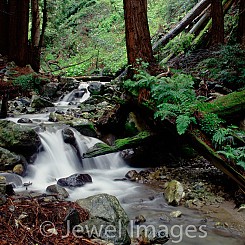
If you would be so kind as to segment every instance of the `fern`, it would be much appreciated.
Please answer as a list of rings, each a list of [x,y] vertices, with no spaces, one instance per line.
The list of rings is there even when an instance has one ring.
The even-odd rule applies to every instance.
[[[194,117],[191,117],[187,115],[179,115],[176,120],[176,125],[178,134],[181,135],[185,133],[191,123],[192,122],[196,123],[196,121]]]

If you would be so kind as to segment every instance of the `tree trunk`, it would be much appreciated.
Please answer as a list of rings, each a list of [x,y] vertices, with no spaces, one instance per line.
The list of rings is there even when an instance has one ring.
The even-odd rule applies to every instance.
[[[224,42],[224,16],[222,2],[221,0],[211,0],[211,6],[212,24],[212,44],[214,45],[223,44]]]
[[[1,32],[0,45],[0,52],[2,55],[6,55],[8,52],[8,30],[7,32],[8,26],[8,20],[9,16],[8,9],[8,5],[6,0],[0,0],[0,28]]]
[[[42,29],[40,38],[39,45],[40,48],[44,46],[44,36],[47,25],[48,18],[47,9],[47,0],[44,0],[43,5],[44,5],[43,10],[43,16]]]
[[[245,48],[245,0],[240,0],[239,15],[238,33],[238,41],[241,45],[244,50]]]
[[[31,39],[31,44],[30,55],[29,60],[30,58],[30,63],[34,71],[38,72],[40,68],[40,57],[41,49],[39,45],[40,41],[40,24],[39,5],[39,0],[31,0],[31,4],[32,20]]]
[[[147,16],[147,0],[124,0],[124,13],[125,23],[126,43],[128,59],[128,64],[135,68],[138,66],[137,61],[138,60],[149,63],[150,67],[154,64],[154,60],[152,48],[148,23]]]
[[[17,65],[23,67],[28,64],[28,36],[29,14],[29,0],[21,0],[23,1],[15,0],[10,0],[9,3],[10,20],[9,23],[9,59],[15,61]]]
[[[172,30],[170,30],[168,34],[164,36],[153,45],[153,50],[156,52],[160,45],[162,46],[166,44],[172,39],[185,29],[196,17],[200,15],[205,8],[207,8],[210,3],[210,0],[202,0],[195,6],[193,8]]]

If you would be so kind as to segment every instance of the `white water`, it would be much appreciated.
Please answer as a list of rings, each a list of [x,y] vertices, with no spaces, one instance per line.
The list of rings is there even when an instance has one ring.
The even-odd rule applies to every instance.
[[[82,187],[76,188],[73,190],[68,190],[72,200],[100,193],[105,193],[123,197],[125,193],[125,189],[131,189],[133,192],[132,183],[121,181],[113,181],[117,178],[123,178],[130,169],[125,163],[118,153],[114,153],[89,159],[83,159],[81,164],[76,153],[76,150],[69,144],[64,143],[62,135],[62,129],[58,129],[51,127],[45,131],[39,133],[42,144],[44,150],[39,153],[36,160],[33,165],[29,165],[27,173],[29,175],[24,180],[24,182],[30,182],[33,184],[27,189],[38,191],[45,191],[46,187],[52,184],[55,184],[59,178],[66,177],[76,173],[86,173],[90,174],[93,180],[93,183],[88,183]],[[75,136],[81,155],[96,143],[101,141],[97,139],[83,136],[74,130]]]

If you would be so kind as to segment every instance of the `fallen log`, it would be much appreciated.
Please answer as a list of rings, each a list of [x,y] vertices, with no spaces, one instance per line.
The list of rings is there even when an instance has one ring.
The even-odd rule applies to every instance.
[[[234,180],[242,189],[245,193],[245,177],[233,168],[228,161],[224,159],[207,144],[203,139],[204,138],[200,131],[196,130],[196,131],[189,132],[187,135],[189,138],[190,143],[196,151],[203,155],[206,159],[210,161],[213,165]]]
[[[90,158],[115,152],[122,150],[127,149],[134,147],[135,147],[148,141],[148,139],[153,135],[147,131],[143,131],[141,132],[135,136],[127,138],[121,139],[116,140],[113,146],[110,146],[104,143],[99,143],[95,144],[92,148],[89,148],[87,152],[83,154],[83,158]]]
[[[224,96],[222,96],[209,103],[205,103],[204,107],[200,109],[202,113],[214,113],[218,115],[220,117],[226,119],[233,119],[236,117],[240,118],[241,116],[245,117],[245,90],[237,92],[234,92]]]
[[[96,81],[105,82],[109,82],[115,78],[112,76],[79,76],[75,77],[71,77],[79,81]]]
[[[194,19],[198,16],[209,6],[210,2],[210,0],[202,0],[194,6],[184,18],[171,30],[164,36],[155,43],[152,48],[155,53],[161,44],[162,46],[166,44],[172,39],[185,29],[189,24],[191,24]]]

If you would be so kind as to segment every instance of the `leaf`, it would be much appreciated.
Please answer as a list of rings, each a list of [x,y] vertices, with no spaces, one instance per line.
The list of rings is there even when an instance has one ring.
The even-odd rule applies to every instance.
[[[183,134],[185,133],[189,126],[191,122],[191,118],[189,116],[185,115],[179,115],[176,120],[176,125],[178,134],[182,135]]]

